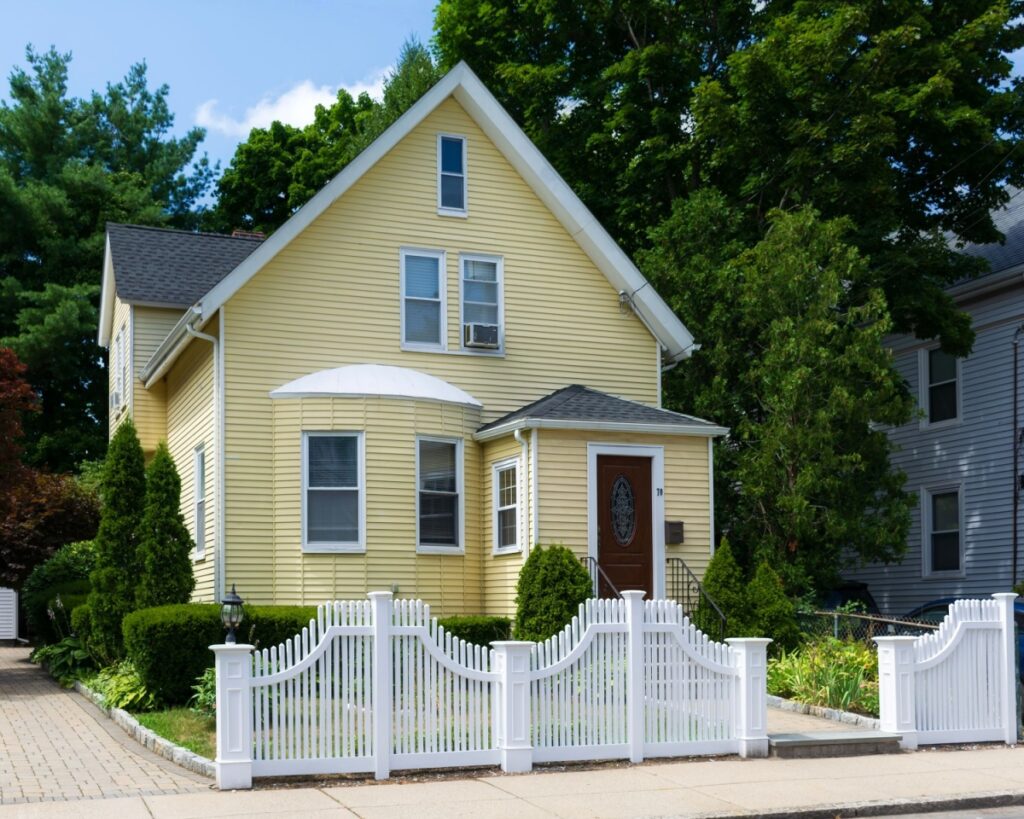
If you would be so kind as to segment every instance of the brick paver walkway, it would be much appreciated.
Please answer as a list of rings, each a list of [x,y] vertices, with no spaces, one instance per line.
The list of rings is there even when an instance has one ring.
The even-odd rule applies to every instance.
[[[57,800],[94,799],[129,796],[206,792],[211,781],[183,769],[141,747],[79,695],[60,688],[42,669],[28,662],[28,649],[0,647],[0,804]]]

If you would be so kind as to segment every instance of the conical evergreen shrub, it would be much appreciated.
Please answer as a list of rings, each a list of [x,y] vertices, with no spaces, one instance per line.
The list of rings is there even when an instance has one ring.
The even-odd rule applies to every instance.
[[[553,545],[547,548],[536,544],[522,567],[517,583],[516,612],[514,635],[515,640],[543,641],[559,631],[578,614],[579,606],[592,595],[592,583],[588,571],[570,549],[560,545]]]
[[[91,588],[89,599],[92,622],[92,644],[105,659],[112,660],[123,656],[123,640],[120,624],[124,616],[135,608],[135,588],[139,572],[137,553],[138,532],[144,505],[145,487],[145,472],[144,457],[134,425],[128,419],[121,423],[111,440],[103,467],[102,488],[104,503],[98,532],[95,539],[96,567],[90,576]]]
[[[702,583],[705,592],[717,605],[726,618],[726,636],[744,636],[749,616],[748,604],[742,570],[734,558],[728,539],[723,537],[706,569]],[[718,638],[720,621],[717,612],[702,598],[693,617],[696,626],[711,637]]]
[[[770,637],[773,641],[769,646],[769,653],[776,654],[794,648],[800,641],[801,635],[796,618],[796,607],[785,591],[783,582],[780,576],[766,560],[759,564],[747,588],[747,597],[751,612],[749,621],[745,626],[745,633],[739,636],[757,636]]]
[[[161,442],[146,472],[145,502],[138,543],[138,562],[141,572],[136,591],[136,607],[143,608],[188,602],[195,584],[191,563],[190,553],[194,546],[180,511],[180,478],[166,445]]]

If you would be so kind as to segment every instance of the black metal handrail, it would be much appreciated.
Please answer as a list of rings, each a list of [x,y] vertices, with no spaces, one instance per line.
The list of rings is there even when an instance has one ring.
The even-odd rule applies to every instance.
[[[580,558],[580,561],[587,569],[592,581],[593,593],[594,597],[601,597],[600,591],[602,580],[611,593],[605,597],[618,598],[623,597],[617,588],[600,565],[596,558],[589,556]]]
[[[719,640],[725,639],[727,621],[725,615],[717,604],[708,594],[699,580],[682,558],[671,557],[666,559],[666,597],[680,604],[688,617],[693,621],[699,610],[701,615],[697,624],[704,632]]]

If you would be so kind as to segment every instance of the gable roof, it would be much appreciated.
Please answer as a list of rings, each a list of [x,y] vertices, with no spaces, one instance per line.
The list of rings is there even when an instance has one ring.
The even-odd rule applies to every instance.
[[[107,223],[107,258],[105,268],[109,267],[111,282],[104,281],[103,318],[110,322],[115,291],[121,301],[131,304],[186,309],[194,304],[252,253],[265,240],[255,235],[237,236],[212,233],[198,233],[173,229],[111,223]],[[104,320],[100,321],[100,344],[109,339],[109,327],[104,334]]]
[[[633,263],[480,80],[464,62],[460,62],[367,148],[361,153],[234,270],[202,297],[201,318],[206,321],[248,281],[418,125],[450,95],[456,99],[618,291],[625,292],[638,315],[666,351],[666,360],[673,362],[689,356],[694,346],[693,338],[685,326],[654,290]]]
[[[997,273],[1024,264],[1024,200],[1021,196],[1024,191],[1008,185],[1007,192],[1011,195],[1006,205],[992,212],[991,216],[995,226],[1005,237],[1003,243],[975,244],[968,244],[959,250],[965,254],[986,259],[991,267],[989,273]]]
[[[714,436],[727,434],[726,429],[705,420],[614,396],[580,385],[569,385],[481,427],[474,436],[479,441],[506,435],[517,429],[537,428],[596,429],[639,431],[662,433]]]

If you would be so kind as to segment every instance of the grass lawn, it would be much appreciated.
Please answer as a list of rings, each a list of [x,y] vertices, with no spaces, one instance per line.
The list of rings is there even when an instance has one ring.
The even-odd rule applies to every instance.
[[[139,723],[159,735],[193,752],[209,759],[213,759],[216,753],[215,718],[201,715],[186,707],[179,707],[165,710],[133,714]]]

